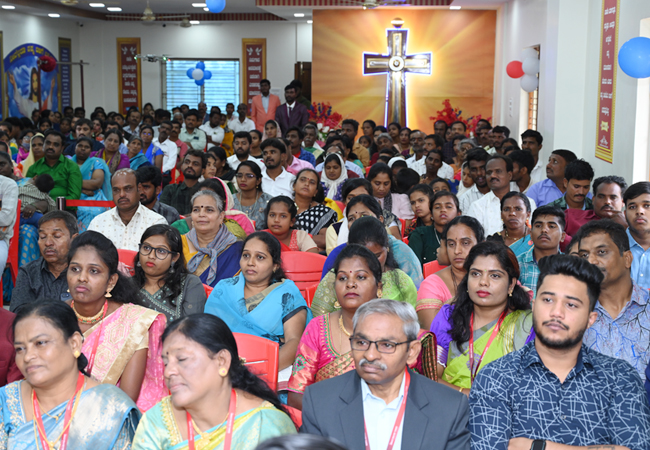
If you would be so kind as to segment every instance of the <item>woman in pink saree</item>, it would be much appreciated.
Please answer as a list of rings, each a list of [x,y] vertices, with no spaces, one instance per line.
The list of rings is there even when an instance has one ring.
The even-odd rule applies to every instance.
[[[137,290],[125,276],[118,272],[118,253],[113,243],[101,234],[91,231],[86,231],[73,241],[70,249],[67,279],[72,299],[70,303],[77,317],[84,339],[82,350],[89,360],[87,373],[98,382],[117,385],[134,400],[141,411],[146,411],[168,394],[163,380],[163,366],[161,356],[161,336],[166,325],[165,315],[138,305]]]

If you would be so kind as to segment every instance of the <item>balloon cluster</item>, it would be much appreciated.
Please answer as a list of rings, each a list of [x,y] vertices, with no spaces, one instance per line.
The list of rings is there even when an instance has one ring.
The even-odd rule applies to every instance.
[[[201,86],[203,85],[205,80],[209,80],[212,76],[211,71],[205,69],[205,64],[201,61],[196,64],[195,68],[189,68],[186,73],[189,78],[195,81],[196,85]]]
[[[645,78],[650,77],[650,38],[642,37],[637,37],[631,39],[622,45],[618,53],[618,62],[621,69],[625,73],[631,77],[636,78]]]
[[[537,51],[532,48],[526,48],[521,55],[521,61],[517,60],[514,60],[507,64],[506,71],[511,78],[521,78],[520,83],[522,89],[527,92],[531,92],[537,89],[539,81],[537,74],[539,73],[540,67],[540,63]]]
[[[207,0],[206,5],[209,11],[213,13],[218,13],[222,12],[226,5],[226,1],[224,0]]]

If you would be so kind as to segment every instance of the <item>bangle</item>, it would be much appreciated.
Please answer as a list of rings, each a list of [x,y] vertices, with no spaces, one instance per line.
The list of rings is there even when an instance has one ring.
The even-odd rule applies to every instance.
[[[461,386],[459,389],[460,394],[461,393],[463,393],[463,389]]]

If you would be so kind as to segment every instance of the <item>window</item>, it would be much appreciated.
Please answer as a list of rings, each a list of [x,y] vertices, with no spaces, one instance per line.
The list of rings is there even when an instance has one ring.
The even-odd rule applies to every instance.
[[[225,59],[213,60],[200,59],[188,60],[173,59],[167,61],[164,66],[164,74],[165,84],[163,94],[163,103],[168,110],[186,103],[192,108],[196,108],[199,102],[203,101],[208,105],[208,112],[211,106],[219,106],[225,114],[226,103],[233,103],[236,107],[240,102],[240,60]],[[187,76],[187,70],[195,67],[198,61],[203,61],[206,67],[212,74],[211,79],[205,81],[204,86],[197,86],[194,81]]]

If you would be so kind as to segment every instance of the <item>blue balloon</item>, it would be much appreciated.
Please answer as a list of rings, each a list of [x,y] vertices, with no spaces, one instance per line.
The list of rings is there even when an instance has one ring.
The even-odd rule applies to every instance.
[[[214,13],[218,13],[222,12],[226,5],[226,1],[224,0],[206,0],[206,5],[210,12]]]
[[[204,62],[201,61],[196,64],[196,68],[203,70],[205,70],[205,66]]]
[[[637,37],[631,39],[622,45],[618,54],[618,63],[623,72],[634,78],[645,78],[650,77],[650,38],[642,37]]]
[[[186,73],[189,78],[192,78],[192,73],[194,69],[195,68],[189,68]]]
[[[208,70],[204,70],[204,80],[208,80],[211,79],[212,75],[211,71]]]
[[[201,86],[204,84],[204,79],[199,79],[201,80],[195,80],[196,85]]]

